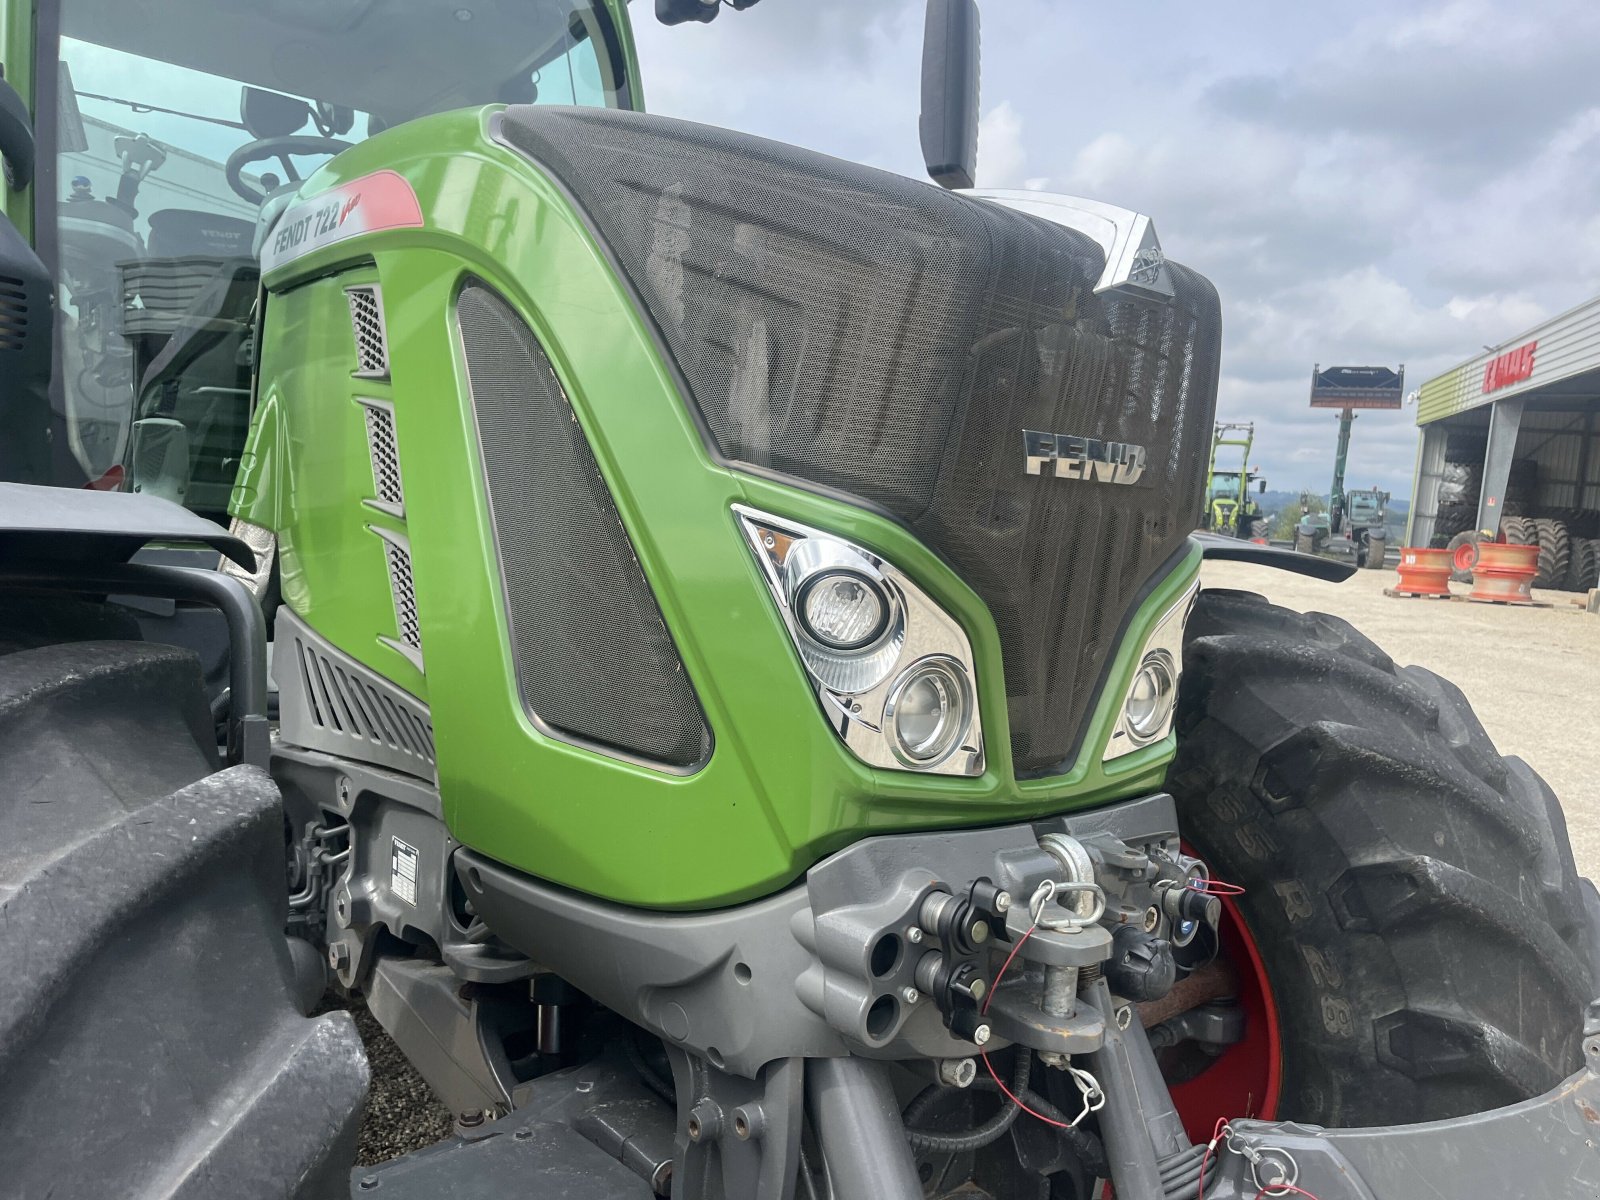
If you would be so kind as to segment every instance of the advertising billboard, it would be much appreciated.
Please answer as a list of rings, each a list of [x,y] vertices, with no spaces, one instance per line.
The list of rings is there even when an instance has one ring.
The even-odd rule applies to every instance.
[[[1403,363],[1398,371],[1387,367],[1359,366],[1341,366],[1322,369],[1319,364],[1313,368],[1310,402],[1312,407],[1343,409],[1397,409],[1402,408],[1404,372]]]

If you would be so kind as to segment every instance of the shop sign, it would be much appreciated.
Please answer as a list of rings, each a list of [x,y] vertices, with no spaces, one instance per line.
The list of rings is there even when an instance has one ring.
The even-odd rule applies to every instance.
[[[1528,379],[1533,373],[1535,352],[1538,342],[1532,341],[1522,346],[1499,355],[1489,361],[1485,367],[1481,392],[1486,394]]]

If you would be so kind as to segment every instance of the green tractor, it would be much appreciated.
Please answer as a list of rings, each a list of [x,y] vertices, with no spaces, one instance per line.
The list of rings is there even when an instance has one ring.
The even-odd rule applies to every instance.
[[[1253,484],[1259,492],[1266,492],[1266,482],[1249,465],[1253,436],[1253,423],[1218,423],[1213,432],[1209,468],[1204,496],[1203,529],[1241,539],[1265,538],[1271,524],[1250,492]],[[1240,453],[1237,469],[1218,468],[1219,452],[1226,451],[1229,455],[1236,450]]]
[[[1065,1200],[1212,1197],[1593,1196],[1600,1093],[1595,890],[1576,875],[1558,803],[1525,763],[1500,756],[1454,686],[1387,656],[1344,622],[1198,586],[1207,553],[1340,579],[1348,567],[1190,531],[1207,490],[1220,341],[1218,295],[1201,275],[1164,258],[1148,218],[1069,196],[968,191],[976,148],[977,13],[970,0],[933,0],[924,52],[922,148],[938,187],[754,137],[646,114],[623,0],[255,0],[0,2],[0,149],[7,167],[0,258],[0,1153],[8,1194],[590,1200]],[[345,1004],[361,1001],[458,1119],[455,1137],[386,1163],[351,1168],[369,1067]],[[667,21],[716,17],[713,2],[656,0]]]

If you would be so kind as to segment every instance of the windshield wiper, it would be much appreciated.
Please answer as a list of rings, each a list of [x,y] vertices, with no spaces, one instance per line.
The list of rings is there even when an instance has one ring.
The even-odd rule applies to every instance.
[[[178,116],[225,127],[248,131],[246,126],[241,122],[133,101],[117,97],[85,92],[74,88],[74,94],[81,98],[88,98],[126,106],[138,114],[157,113]]]

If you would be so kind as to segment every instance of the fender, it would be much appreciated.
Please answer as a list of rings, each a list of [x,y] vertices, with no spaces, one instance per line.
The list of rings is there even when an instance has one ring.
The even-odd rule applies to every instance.
[[[1353,565],[1211,533],[1196,532],[1191,539],[1201,546],[1204,558],[1223,561],[1239,561],[1280,569],[1331,582],[1343,582],[1356,572]]]

